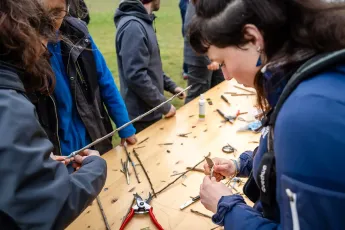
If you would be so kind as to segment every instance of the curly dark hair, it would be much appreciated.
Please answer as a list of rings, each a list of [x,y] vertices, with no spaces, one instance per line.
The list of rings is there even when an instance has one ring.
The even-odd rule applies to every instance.
[[[44,93],[52,92],[55,84],[55,78],[49,62],[49,53],[41,41],[46,40],[50,40],[54,38],[55,31],[53,25],[53,20],[37,0],[0,0],[0,61],[14,66],[22,70],[23,74],[21,76],[22,80],[27,91],[38,91]]]
[[[221,1],[199,0],[196,3],[196,15],[190,24],[189,31],[189,38],[191,45],[195,51],[202,54],[206,53],[211,45],[221,48],[232,46],[236,46],[241,49],[246,43],[251,42],[245,38],[243,29],[246,24],[253,24],[262,32],[265,42],[265,53],[267,60],[272,66],[277,65],[285,72],[289,72],[317,54],[339,50],[345,48],[345,3],[340,1],[336,2],[326,2],[323,0],[227,0]],[[269,109],[263,86],[263,77],[260,70],[255,79],[255,86],[258,96],[258,105],[265,110]]]

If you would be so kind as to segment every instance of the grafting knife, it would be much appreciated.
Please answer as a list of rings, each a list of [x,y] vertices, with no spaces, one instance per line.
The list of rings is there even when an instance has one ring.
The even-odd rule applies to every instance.
[[[135,122],[140,120],[146,116],[152,113],[171,101],[175,98],[179,96],[192,87],[192,85],[189,86],[180,92],[176,94],[166,101],[157,106],[149,111],[141,115],[129,122],[125,124],[108,134],[98,139],[84,147],[78,150],[73,152],[68,156],[65,158],[67,159],[71,158],[75,156],[81,152],[92,147],[97,144],[108,138],[113,136],[116,133],[130,125]]]

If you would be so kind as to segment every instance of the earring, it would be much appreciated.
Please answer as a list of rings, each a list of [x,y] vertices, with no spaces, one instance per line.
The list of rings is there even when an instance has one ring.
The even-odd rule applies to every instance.
[[[262,52],[261,47],[258,47],[257,52],[260,53],[259,57],[256,64],[256,67],[258,67],[262,65],[262,61],[261,54]]]

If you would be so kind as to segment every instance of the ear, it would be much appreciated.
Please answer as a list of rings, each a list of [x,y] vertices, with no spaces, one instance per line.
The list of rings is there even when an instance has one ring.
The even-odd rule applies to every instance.
[[[246,24],[243,29],[243,31],[244,39],[248,41],[253,45],[256,47],[261,47],[259,48],[264,49],[264,43],[263,36],[261,32],[255,25],[251,24]]]

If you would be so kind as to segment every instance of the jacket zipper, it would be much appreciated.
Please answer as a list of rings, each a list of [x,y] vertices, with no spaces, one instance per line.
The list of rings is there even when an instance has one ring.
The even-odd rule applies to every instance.
[[[291,210],[293,226],[293,230],[300,230],[299,220],[298,216],[297,207],[297,197],[296,193],[293,193],[290,189],[286,189],[286,193],[289,199],[290,206]]]
[[[56,120],[56,134],[58,142],[59,154],[62,155],[61,146],[59,136],[59,132],[58,134],[59,128],[59,123],[57,113],[57,108],[54,100],[49,94],[49,96],[52,101],[54,105],[55,116]]]

